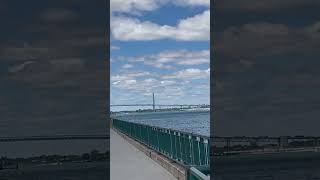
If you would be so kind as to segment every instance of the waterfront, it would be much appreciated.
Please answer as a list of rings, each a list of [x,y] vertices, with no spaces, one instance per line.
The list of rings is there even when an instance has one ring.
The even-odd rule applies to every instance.
[[[173,112],[169,112],[140,112],[124,113],[113,116],[114,118],[127,121],[132,122],[140,123],[158,127],[167,128],[193,133],[209,136],[210,134],[210,111],[177,111]]]

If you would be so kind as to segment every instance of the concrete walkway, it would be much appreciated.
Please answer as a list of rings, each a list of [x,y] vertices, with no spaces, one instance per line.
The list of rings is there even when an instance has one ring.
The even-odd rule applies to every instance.
[[[110,155],[110,170],[111,180],[175,180],[177,179],[166,170],[158,164],[143,153],[130,144],[124,139],[111,129],[110,132],[110,144],[111,148]]]

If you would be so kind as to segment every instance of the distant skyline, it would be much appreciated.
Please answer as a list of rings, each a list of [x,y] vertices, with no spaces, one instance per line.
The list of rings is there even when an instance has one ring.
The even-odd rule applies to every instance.
[[[209,50],[210,42],[210,13],[209,9],[210,1],[206,0],[199,1],[193,0],[158,1],[159,0],[140,1],[126,0],[111,0],[111,76],[110,92],[111,94],[111,104],[148,104],[152,103],[152,93],[155,92],[156,104],[209,104],[210,54]]]

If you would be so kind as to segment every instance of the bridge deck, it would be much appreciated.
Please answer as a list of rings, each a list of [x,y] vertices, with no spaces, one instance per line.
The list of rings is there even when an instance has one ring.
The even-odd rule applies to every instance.
[[[177,179],[154,161],[145,155],[112,130],[110,130],[110,144],[111,148],[110,155],[110,165],[111,179],[114,180],[175,180]]]

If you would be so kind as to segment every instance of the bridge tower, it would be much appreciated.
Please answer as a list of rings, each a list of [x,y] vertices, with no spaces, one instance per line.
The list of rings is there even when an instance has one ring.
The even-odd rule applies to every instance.
[[[153,95],[153,111],[155,111],[155,101],[154,92]]]

